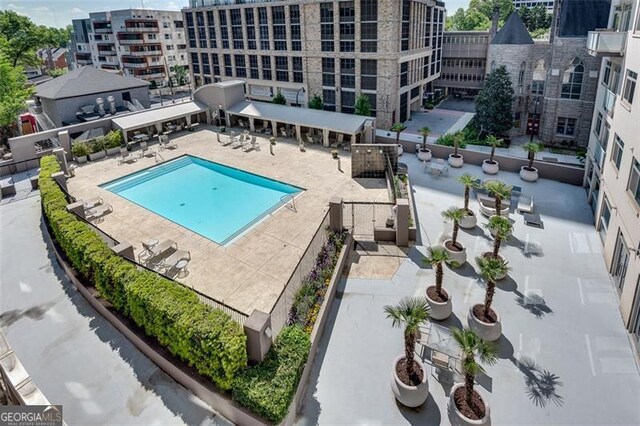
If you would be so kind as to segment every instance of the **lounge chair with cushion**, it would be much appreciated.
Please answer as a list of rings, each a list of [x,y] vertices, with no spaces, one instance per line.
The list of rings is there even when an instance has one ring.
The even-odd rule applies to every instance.
[[[173,269],[184,270],[191,259],[190,251],[181,250],[177,250],[171,254],[167,257],[163,259],[160,265],[167,272]]]
[[[98,206],[103,204],[104,202],[102,197],[95,197],[83,201],[83,205],[85,209],[90,209]]]
[[[147,260],[152,263],[157,263],[162,264],[164,256],[165,256],[169,250],[178,251],[178,247],[177,243],[169,239],[154,245],[148,243],[142,242],[143,250],[139,255],[139,260],[143,261]]]
[[[144,142],[140,142],[140,152],[139,154],[140,158],[145,157],[143,156],[148,156],[153,154],[148,145],[146,141],[142,141]]]
[[[533,213],[534,209],[533,195],[530,195],[522,193],[519,197],[518,200],[517,211],[521,213]]]
[[[111,213],[113,210],[112,206],[108,204],[103,204],[92,208],[85,209],[85,218],[88,220],[96,220],[102,218],[109,213]]]
[[[128,163],[137,161],[137,156],[133,154],[128,152],[128,151],[125,147],[121,147],[120,150],[120,156],[118,159],[118,164]]]
[[[177,149],[178,147],[177,143],[172,139],[168,139],[165,144],[164,147],[166,149]]]

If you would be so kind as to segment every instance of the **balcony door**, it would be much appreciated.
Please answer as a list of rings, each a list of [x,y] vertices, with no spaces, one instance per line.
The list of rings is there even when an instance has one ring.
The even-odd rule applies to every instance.
[[[613,264],[611,272],[614,282],[619,293],[621,293],[623,288],[629,259],[629,251],[627,245],[621,232],[619,232],[617,238],[614,253]]]

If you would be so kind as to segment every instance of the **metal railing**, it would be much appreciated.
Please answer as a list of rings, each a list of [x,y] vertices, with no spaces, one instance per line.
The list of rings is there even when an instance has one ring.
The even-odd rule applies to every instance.
[[[345,201],[343,204],[343,225],[352,235],[356,240],[373,240],[374,236],[374,230],[376,226],[385,226],[387,217],[393,213],[393,208],[396,202],[387,202],[379,201],[375,202],[367,201]]]
[[[270,312],[273,334],[275,337],[287,323],[290,311],[297,291],[301,288],[304,278],[307,277],[315,265],[318,254],[327,241],[327,234],[326,229],[329,224],[329,213],[327,213],[318,227],[311,241],[303,254]]]

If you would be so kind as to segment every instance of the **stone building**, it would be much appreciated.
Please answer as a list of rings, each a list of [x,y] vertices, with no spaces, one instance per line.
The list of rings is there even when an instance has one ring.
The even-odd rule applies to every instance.
[[[356,97],[361,94],[367,96],[378,127],[388,127],[394,122],[409,119],[410,111],[420,109],[425,93],[432,91],[431,83],[440,73],[445,3],[432,0],[362,0],[340,1],[300,0],[261,0],[246,2],[231,0],[191,0],[191,7],[183,10],[186,28],[191,72],[197,84],[239,79],[246,82],[246,94],[250,99],[269,101],[279,91],[289,104],[304,106],[313,95],[321,96],[325,110],[353,113]]]
[[[534,133],[544,144],[562,147],[587,147],[598,80],[599,60],[589,55],[587,49],[587,35],[589,31],[605,26],[608,18],[610,0],[599,0],[584,2],[573,0],[557,0],[555,8],[550,40],[546,41],[533,40],[516,12],[512,14],[490,42],[487,58],[488,72],[503,64],[509,72],[515,93],[514,108],[514,126],[510,132],[511,138]]]

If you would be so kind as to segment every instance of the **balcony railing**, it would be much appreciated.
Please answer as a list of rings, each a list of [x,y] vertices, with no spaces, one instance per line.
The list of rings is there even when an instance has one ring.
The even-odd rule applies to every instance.
[[[98,28],[94,28],[95,33],[112,33],[112,28],[110,27],[102,27]]]
[[[602,170],[604,163],[606,152],[602,147],[599,141],[598,140],[595,144],[593,153],[594,159],[600,170]]]
[[[92,60],[93,59],[77,59],[76,61],[78,65],[91,65],[93,63]]]
[[[162,50],[153,50],[151,51],[131,51],[125,52],[124,51],[123,56],[142,57],[155,56],[159,56],[163,55]]]
[[[604,91],[603,104],[603,109],[607,112],[610,117],[613,117],[617,95],[613,92],[607,88],[606,87]]]
[[[124,28],[125,32],[134,33],[155,33],[159,32],[159,28],[157,27],[126,27]]]
[[[625,49],[627,32],[619,32],[607,29],[607,30],[588,31],[588,36],[587,45],[588,53],[593,56],[623,56]]]
[[[145,79],[149,79],[164,78],[165,76],[165,74],[161,72],[158,73],[144,74],[133,75],[137,78]]]
[[[120,39],[119,42],[122,45],[134,45],[143,44],[146,42],[142,39]]]
[[[116,56],[117,54],[115,50],[111,50],[111,49],[108,50],[98,49],[98,53],[101,55],[112,56]]]
[[[145,63],[131,63],[123,62],[123,67],[128,68],[143,69],[148,67],[148,65],[145,61]]]

